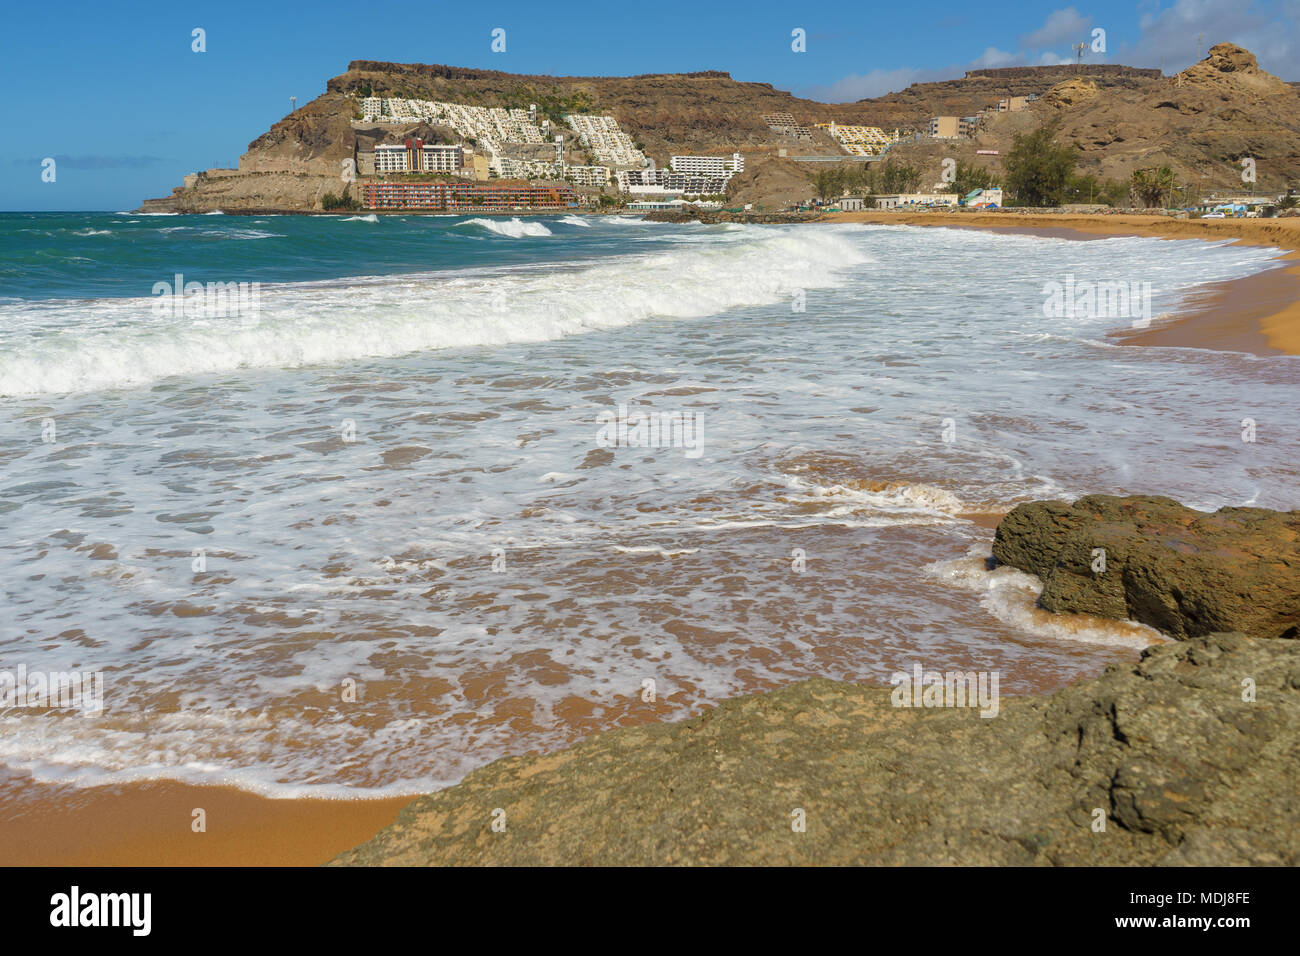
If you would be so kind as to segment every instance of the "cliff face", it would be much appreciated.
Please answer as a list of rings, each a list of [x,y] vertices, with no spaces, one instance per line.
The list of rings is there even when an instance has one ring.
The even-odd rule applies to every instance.
[[[1259,185],[1272,187],[1300,177],[1300,91],[1261,70],[1249,52],[1222,43],[1203,61],[1176,77],[1160,78],[1147,71],[1107,66],[1018,68],[970,72],[965,79],[915,85],[880,98],[833,106],[795,97],[768,84],[738,81],[719,71],[622,77],[554,77],[431,65],[355,60],[344,74],[329,80],[326,93],[290,114],[249,145],[236,170],[208,170],[163,199],[146,201],[146,209],[180,211],[275,209],[302,211],[319,209],[322,195],[343,192],[342,164],[384,133],[352,127],[359,94],[434,99],[484,106],[526,106],[533,101],[553,115],[572,110],[612,114],[661,166],[676,152],[745,152],[750,166],[774,162],[779,148],[797,154],[843,155],[838,145],[819,129],[811,142],[788,140],[767,129],[760,116],[783,111],[805,125],[827,122],[924,129],[931,115],[970,115],[1006,97],[1037,93],[1043,97],[1028,110],[990,117],[976,140],[900,145],[895,155],[939,172],[939,159],[952,155],[988,163],[975,149],[1008,150],[1014,134],[1047,122],[1059,122],[1062,140],[1079,145],[1084,170],[1124,179],[1137,167],[1170,164],[1183,177],[1211,187],[1241,185],[1238,160],[1245,155],[1257,160]],[[807,192],[786,175],[774,196]]]
[[[976,150],[994,151],[1003,157],[1011,149],[1015,136],[1049,123],[1057,125],[1057,142],[1077,147],[1080,172],[1125,182],[1138,169],[1165,166],[1173,168],[1178,186],[1189,186],[1189,195],[1214,191],[1276,193],[1300,181],[1300,90],[1261,69],[1250,52],[1230,44],[1218,44],[1205,59],[1177,75],[1155,79],[1141,74],[1109,77],[1097,72],[1051,71],[1041,76],[1060,79],[1024,111],[989,116],[972,140],[907,143],[892,151],[899,160],[937,171],[942,159],[952,157],[996,169],[1001,161]],[[959,107],[968,102],[958,96],[956,80],[930,92],[936,99]],[[1243,181],[1242,158],[1254,159],[1255,182]],[[884,99],[920,94],[916,87]]]
[[[1215,45],[1205,59],[1177,75],[1132,91],[1115,91],[1057,107],[1062,142],[1075,142],[1083,152],[1084,162],[1102,167],[1111,175],[1122,177],[1143,166],[1170,165],[1181,175],[1180,183],[1204,175],[1213,181],[1243,189],[1241,158],[1254,158],[1258,183],[1280,187],[1300,178],[1300,95],[1295,88],[1259,68],[1253,54],[1231,44]]]
[[[355,157],[358,136],[352,128],[353,102],[341,94],[328,92],[275,123],[270,130],[249,144],[248,151],[240,158],[237,170],[213,169],[198,174],[168,197],[144,201],[143,211],[205,212],[216,209],[228,211],[266,210],[289,211],[320,210],[322,197],[329,193],[339,194],[347,187],[342,177],[344,160]]]

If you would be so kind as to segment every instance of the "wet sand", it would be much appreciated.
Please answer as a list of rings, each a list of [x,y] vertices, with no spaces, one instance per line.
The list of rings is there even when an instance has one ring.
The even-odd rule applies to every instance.
[[[170,782],[84,789],[35,783],[23,775],[0,775],[0,865],[166,865],[189,866],[273,865],[317,865],[366,840],[389,824],[412,797],[375,800],[322,800],[270,799],[229,787],[202,787]],[[1262,353],[1281,349],[1300,355],[1299,266],[1293,265],[1203,290],[1190,310],[1171,323],[1125,336],[1126,341],[1142,344],[1244,349]],[[1300,248],[1300,220],[1182,222],[1156,217],[1080,217],[863,213],[827,217],[832,220],[957,226],[1080,239],[1119,235],[1158,235],[1168,238],[1228,238],[1291,249]],[[980,513],[962,516],[992,530],[1001,515]],[[195,807],[206,811],[206,833],[194,833],[191,827]],[[583,729],[588,732],[627,722],[607,720]]]
[[[866,211],[827,214],[822,221],[990,229],[1000,232],[1060,238],[1096,239],[1114,236],[1148,236],[1166,239],[1205,239],[1277,247],[1287,251],[1278,257],[1278,267],[1239,280],[1208,285],[1197,291],[1184,313],[1143,330],[1120,329],[1111,334],[1125,344],[1232,350],[1261,355],[1285,353],[1300,356],[1300,218],[1195,220],[1160,216],[1057,214],[905,212]]]
[[[371,800],[320,800],[270,799],[229,787],[201,787],[169,782],[83,789],[35,783],[23,774],[0,776],[0,866],[307,866],[320,864],[387,827],[412,797]],[[193,832],[194,809],[205,810],[206,832]]]

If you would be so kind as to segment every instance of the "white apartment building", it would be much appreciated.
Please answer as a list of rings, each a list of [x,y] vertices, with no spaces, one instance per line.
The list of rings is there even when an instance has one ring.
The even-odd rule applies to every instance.
[[[610,178],[610,171],[608,167],[596,165],[597,166],[564,166],[564,176],[577,186],[602,187],[608,183]]]
[[[644,168],[640,169],[624,169],[617,172],[616,177],[620,190],[624,192],[633,192],[640,191],[640,187],[653,187],[661,189],[664,183],[665,170],[658,168]]]
[[[666,189],[693,196],[719,194],[725,192],[730,175],[717,176],[699,175],[674,171],[664,171],[660,181]]]
[[[377,173],[394,172],[407,172],[408,162],[406,147],[400,144],[384,144],[376,147],[375,152],[375,169]]]
[[[458,173],[464,168],[465,162],[464,149],[459,145],[435,144],[424,144],[421,149],[421,167],[424,172],[443,172]]]
[[[419,148],[418,169],[412,169],[411,152],[404,144],[382,144],[375,147],[375,173],[413,172],[428,172],[461,173],[467,164],[466,151],[461,145],[441,144],[424,144]]]
[[[729,157],[685,155],[671,157],[670,166],[674,172],[692,174],[697,176],[720,177],[730,178],[730,176],[744,170],[744,158],[738,151]]]
[[[371,120],[382,115],[382,98],[371,96],[362,99],[362,110],[366,120]]]
[[[581,143],[591,151],[602,164],[614,167],[641,167],[647,158],[636,146],[633,139],[619,128],[617,121],[611,116],[602,116],[586,114],[567,114],[564,119],[579,136]]]
[[[517,159],[509,157],[500,157],[497,170],[499,177],[507,179],[565,179],[565,168],[560,164],[536,160],[522,159]]]

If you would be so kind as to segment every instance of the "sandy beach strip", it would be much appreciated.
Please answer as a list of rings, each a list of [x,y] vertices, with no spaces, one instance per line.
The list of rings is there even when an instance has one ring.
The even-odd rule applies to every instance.
[[[271,799],[231,787],[195,786],[166,781],[85,789],[37,783],[25,775],[6,772],[0,779],[0,866],[315,866],[367,839],[391,823],[412,797],[369,800]],[[205,810],[206,832],[193,832],[194,809]]]
[[[1278,267],[1234,281],[1207,285],[1193,294],[1185,312],[1143,330],[1120,329],[1111,334],[1118,340],[1133,345],[1186,347],[1240,351],[1262,355],[1284,353],[1300,356],[1300,218],[1196,220],[1151,215],[1021,214],[1010,211],[991,213],[962,213],[870,211],[828,214],[820,221],[983,229],[1007,233],[1076,239],[1091,239],[1118,236],[1147,236],[1165,239],[1200,239],[1276,247],[1286,251],[1278,257]]]

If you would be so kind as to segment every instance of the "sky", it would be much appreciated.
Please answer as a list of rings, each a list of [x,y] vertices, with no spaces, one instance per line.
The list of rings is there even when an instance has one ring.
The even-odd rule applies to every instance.
[[[291,95],[302,105],[324,92],[326,82],[355,59],[432,63],[550,75],[612,75],[717,69],[824,102],[847,102],[904,88],[912,83],[954,78],[971,68],[1073,62],[1075,43],[1088,42],[1083,60],[1182,70],[1213,43],[1232,41],[1255,52],[1263,68],[1288,80],[1300,80],[1300,0],[1147,0],[1032,4],[994,0],[969,5],[748,0],[685,4],[606,3],[587,7],[515,2],[465,4],[388,2],[376,6],[320,0],[307,5],[264,2],[86,2],[7,4],[0,42],[0,77],[14,115],[0,139],[0,210],[129,210],[146,198],[168,195],[189,171],[233,166],[249,144],[289,111]],[[54,182],[42,181],[43,161],[54,158]],[[491,49],[495,29],[505,30],[505,51]],[[794,51],[794,30],[804,31],[805,50]],[[204,51],[195,52],[194,30],[203,30]],[[1105,52],[1092,49],[1101,30]]]

